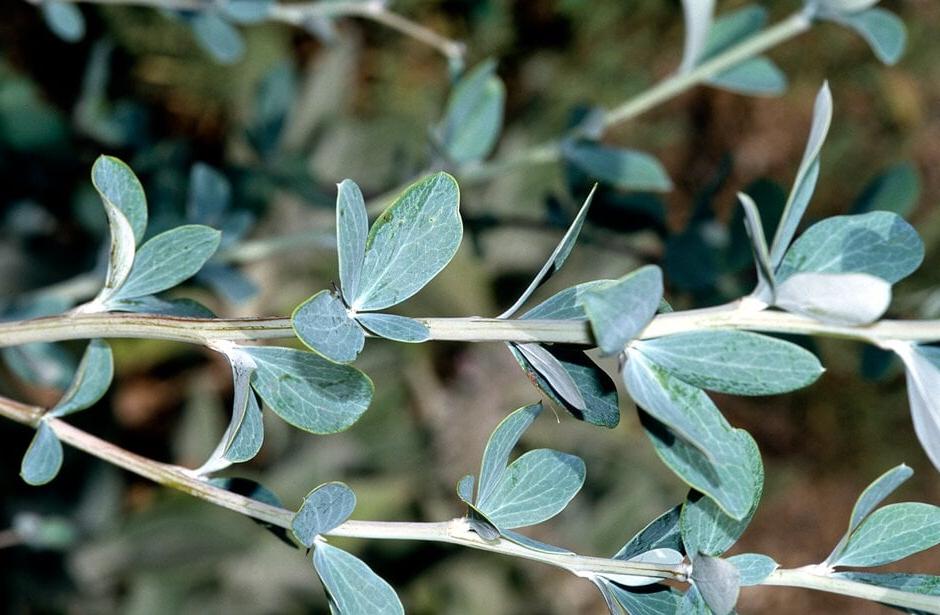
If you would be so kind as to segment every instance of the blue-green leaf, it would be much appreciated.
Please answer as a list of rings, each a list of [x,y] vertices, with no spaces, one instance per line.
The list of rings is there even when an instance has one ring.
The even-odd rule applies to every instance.
[[[365,202],[359,186],[354,182],[347,179],[338,184],[336,209],[337,245],[341,291],[348,304],[358,295],[360,280],[365,254],[368,231],[368,220]]]
[[[706,46],[711,28],[714,11],[715,0],[682,0],[684,18],[685,31],[683,55],[678,73],[686,73],[692,70],[699,61]]]
[[[819,174],[819,155],[831,123],[833,102],[828,83],[824,83],[817,96],[814,107],[812,124],[804,153],[792,188],[782,215],[771,247],[770,256],[771,265],[775,267],[781,262],[790,243],[794,236],[811,197]]]
[[[891,166],[868,183],[853,205],[852,214],[861,214],[873,211],[890,211],[904,217],[908,216],[916,206],[922,191],[921,180],[916,166],[908,160]]]
[[[190,220],[212,226],[219,226],[224,222],[223,215],[229,207],[231,200],[231,185],[225,176],[217,170],[206,164],[197,161],[192,167],[190,172],[189,189],[187,197],[187,215]]]
[[[265,20],[269,17],[271,10],[275,3],[275,0],[222,0],[218,7],[221,13],[236,23],[247,24],[253,24],[261,22]]]
[[[907,35],[906,28],[903,21],[895,14],[887,10],[876,7],[867,10],[833,17],[833,20],[852,29],[864,38],[880,61],[888,65],[895,65],[903,54],[906,45]]]
[[[458,249],[462,236],[462,224],[459,214],[459,191],[455,178],[445,173],[439,173],[412,185],[375,221],[368,235],[359,291],[350,305],[356,311],[380,310],[402,302],[420,290],[448,264]]]
[[[500,422],[489,437],[482,459],[477,501],[488,498],[497,487],[506,469],[511,451],[516,445],[523,434],[543,410],[541,402],[522,407],[514,411]]]
[[[854,326],[869,324],[879,319],[889,307],[891,300],[891,284],[882,279],[865,273],[811,273],[794,273],[777,286],[775,305],[781,309],[832,324]]]
[[[22,460],[20,475],[26,483],[37,486],[48,483],[59,473],[63,460],[63,451],[61,443],[53,430],[46,421],[42,419],[37,427],[34,437]]]
[[[708,436],[703,429],[696,415],[700,413],[697,406],[709,407],[703,392],[671,376],[667,370],[651,361],[643,354],[632,349],[623,368],[622,376],[628,392],[635,403],[656,420],[664,424],[674,433],[708,457],[712,455],[707,445]]]
[[[642,395],[650,398],[638,403],[645,408],[645,404],[674,405],[672,409],[663,408],[660,413],[684,425],[686,430],[695,433],[697,446],[689,443],[685,437],[677,434],[661,421],[646,412],[640,412],[641,421],[659,456],[679,477],[693,488],[712,498],[726,513],[736,519],[744,519],[760,495],[762,484],[761,476],[753,471],[761,463],[756,444],[745,431],[731,428],[704,392],[671,376],[664,369],[646,363],[642,368],[649,374],[637,373],[645,379],[651,379]],[[627,362],[643,361],[642,356],[632,352]],[[657,381],[661,392],[655,389]]]
[[[940,385],[940,347],[928,346],[898,342],[891,345],[891,349],[899,355],[906,367],[906,379],[912,418],[916,434],[925,452],[936,468],[940,471],[940,400],[937,395]]]
[[[680,603],[681,595],[665,585],[653,585],[627,589],[600,578],[595,582],[607,600],[613,615],[619,615],[619,611],[614,611],[615,606],[632,615],[676,615]],[[612,599],[617,604],[610,604]]]
[[[61,39],[67,42],[73,43],[83,39],[86,29],[84,17],[79,9],[75,4],[58,0],[43,0],[39,6],[47,26]]]
[[[827,562],[834,560],[838,557],[852,533],[877,506],[900,486],[905,481],[912,476],[913,472],[908,466],[902,464],[893,468],[879,477],[866,488],[859,497],[854,506],[847,531],[828,558]]]
[[[314,545],[314,539],[319,535],[326,534],[346,521],[352,513],[356,505],[356,496],[348,486],[340,482],[330,482],[318,486],[306,495],[299,511],[294,515],[291,526],[294,534],[303,545],[309,548]]]
[[[740,586],[752,586],[759,585],[771,575],[779,566],[775,561],[766,555],[750,553],[736,555],[728,558],[726,560],[737,568],[740,576]]]
[[[108,311],[121,312],[130,312],[156,314],[192,318],[211,318],[215,317],[212,311],[197,301],[187,298],[165,299],[150,295],[126,299],[112,299],[107,302]]]
[[[777,271],[777,279],[781,281],[798,272],[843,273],[868,273],[893,284],[906,277],[919,267],[924,257],[924,245],[916,230],[900,216],[891,212],[875,211],[866,214],[830,217],[810,227],[794,242],[787,252]]]
[[[700,63],[719,54],[759,31],[767,23],[767,10],[757,5],[749,5],[719,16],[714,21],[709,31],[705,47],[701,55]]]
[[[633,556],[629,558],[622,558],[629,562],[635,563],[650,564],[665,566],[677,566],[685,560],[682,552],[669,548],[657,548]],[[602,576],[622,586],[629,587],[640,587],[657,583],[663,579],[660,577],[639,575],[635,574],[613,574],[603,573]]]
[[[316,545],[313,558],[314,565],[329,596],[332,608],[337,615],[404,615],[404,609],[394,589],[358,558],[326,543],[321,542]]]
[[[235,429],[233,438],[224,454],[225,458],[234,463],[240,463],[245,462],[255,457],[262,447],[264,437],[262,412],[254,392],[248,388],[244,402],[236,396],[236,402],[240,406],[244,403],[244,414],[242,420]]]
[[[505,88],[499,77],[495,74],[496,62],[488,59],[480,64],[461,78],[455,87],[448,101],[444,117],[438,129],[440,142],[450,159],[457,164],[480,161],[489,155],[497,141],[502,127],[505,98]]]
[[[111,349],[108,343],[103,340],[91,340],[88,345],[71,383],[61,399],[49,412],[49,416],[60,417],[88,408],[100,400],[110,386],[113,376],[113,359]]]
[[[298,428],[315,433],[333,433],[347,429],[365,412],[372,400],[373,385],[370,379],[360,371],[350,366],[336,363],[314,353],[285,348],[269,347],[245,347],[242,349],[255,360],[257,367],[252,376],[252,385],[269,407],[284,420]]]
[[[530,344],[512,344],[511,348],[518,352],[525,359],[526,363],[544,379],[554,393],[561,398],[566,406],[570,405],[578,412],[583,412],[587,407],[586,402],[572,376],[561,362],[545,348],[538,344],[532,343]]]
[[[697,586],[692,585],[685,593],[682,597],[676,613],[683,615],[714,615],[714,613],[705,600]]]
[[[219,14],[207,10],[197,13],[190,23],[196,38],[201,47],[206,51],[217,61],[224,64],[232,64],[241,59],[245,51],[245,43],[239,31]]]
[[[538,288],[552,277],[564,264],[571,252],[581,231],[596,190],[596,185],[589,194],[575,218],[562,238],[546,262],[530,284],[511,307],[497,317],[500,318],[508,318],[515,314],[518,310]]]
[[[122,213],[132,229],[135,245],[143,239],[147,224],[147,204],[142,185],[130,167],[120,160],[111,156],[99,156],[94,163],[91,173],[93,185],[104,202],[106,209],[114,208]]]
[[[655,519],[628,541],[612,558],[617,559],[630,560],[630,558],[653,549],[669,548],[683,553],[684,549],[680,532],[680,522],[681,506],[675,506]]]
[[[581,301],[591,325],[596,341],[606,356],[624,352],[627,343],[640,334],[654,316],[659,307],[663,292],[662,272],[657,266],[647,265],[623,277],[615,283],[581,293]]]
[[[473,502],[473,495],[475,483],[475,478],[473,475],[469,474],[462,477],[458,482],[456,488],[457,493],[461,500],[471,506]]]
[[[349,362],[355,359],[364,346],[365,334],[361,326],[349,316],[346,307],[338,297],[328,290],[322,290],[298,306],[292,314],[291,321],[294,332],[305,345],[332,360],[342,362]]]
[[[824,370],[814,354],[792,343],[752,332],[728,330],[703,330],[635,342],[634,347],[651,361],[681,380],[700,388],[737,395],[775,395],[803,388],[815,382]]]
[[[374,334],[384,338],[407,343],[420,343],[430,339],[430,332],[426,326],[418,320],[390,314],[372,313],[361,313],[356,315],[356,320],[364,327]]]
[[[834,566],[847,566],[868,567],[877,566],[893,562],[940,544],[940,507],[922,503],[902,503],[888,505],[872,512],[851,535],[837,558],[830,564]]]
[[[740,574],[734,565],[723,559],[702,555],[693,557],[691,580],[712,612],[716,615],[727,615],[733,611],[740,591]]]
[[[62,344],[56,343],[37,342],[2,348],[0,352],[7,366],[16,377],[33,384],[64,389],[70,385],[76,368],[76,363],[73,355],[64,348]]]
[[[592,178],[614,186],[623,190],[656,192],[667,192],[672,190],[673,184],[667,172],[658,159],[647,153],[635,150],[611,147],[592,143],[571,143],[563,147],[563,155],[566,160]]]
[[[196,274],[217,249],[221,238],[219,231],[203,225],[184,225],[170,230],[153,237],[141,246],[135,258],[133,266],[125,282],[116,291],[113,296],[114,300],[128,299],[150,295],[172,288]]]
[[[617,282],[614,280],[598,280],[584,283],[562,290],[526,312],[519,319],[583,320],[587,319],[582,304],[581,297],[582,293],[588,290],[601,288]]]
[[[595,425],[610,428],[616,427],[620,418],[619,404],[616,386],[608,374],[600,368],[580,349],[560,346],[544,347],[545,351],[549,353],[557,360],[573,382],[584,402],[584,409],[579,409],[565,400],[553,386],[517,348],[515,344],[507,344],[514,357],[531,382],[559,406],[566,410],[577,419]]]
[[[500,529],[509,529],[537,524],[553,517],[563,510],[584,484],[585,472],[584,462],[578,457],[550,449],[537,449],[525,453],[508,466],[493,489],[477,501],[477,507]]]
[[[772,96],[782,94],[787,88],[787,77],[773,61],[763,56],[758,56],[741,62],[709,79],[707,83],[715,87],[742,94]]]
[[[752,467],[748,468],[755,473],[759,487],[751,508],[742,520],[733,519],[721,510],[713,500],[696,491],[692,491],[683,505],[680,523],[683,544],[689,554],[700,554],[717,557],[723,554],[734,545],[749,525],[758,505],[763,483],[763,469],[758,457],[751,455],[744,461]]]

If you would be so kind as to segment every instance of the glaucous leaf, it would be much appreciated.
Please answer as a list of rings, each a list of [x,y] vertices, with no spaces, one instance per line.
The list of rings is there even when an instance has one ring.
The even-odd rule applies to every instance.
[[[680,517],[682,506],[675,506],[655,519],[628,541],[612,558],[617,559],[629,559],[644,552],[660,548],[669,548],[677,551],[684,552],[684,546],[682,542],[680,531]]]
[[[712,612],[716,615],[727,615],[733,611],[740,591],[740,574],[735,566],[724,559],[702,555],[693,557],[691,580]]]
[[[519,319],[583,320],[587,319],[581,300],[581,294],[587,290],[600,288],[612,284],[616,280],[597,280],[580,284],[565,289],[548,298],[523,314]]]
[[[223,215],[229,207],[231,200],[231,185],[227,178],[217,170],[206,164],[198,162],[191,167],[186,210],[187,216],[190,220],[211,226],[220,226],[223,221]]]
[[[245,43],[243,37],[235,27],[219,14],[206,9],[197,13],[190,23],[198,43],[214,59],[223,64],[232,64],[238,61],[243,57],[245,50]]]
[[[502,128],[505,99],[505,87],[496,73],[496,63],[492,59],[483,62],[463,76],[456,85],[448,101],[444,117],[438,129],[440,141],[450,160],[458,164],[480,161],[490,154],[498,139]]]
[[[841,552],[852,533],[871,512],[903,483],[913,475],[913,471],[908,466],[901,464],[886,472],[870,484],[860,495],[853,508],[848,529],[846,533],[835,548],[826,561],[829,562],[836,559]]]
[[[0,352],[7,367],[16,377],[35,385],[54,387],[60,389],[66,389],[70,384],[76,369],[74,356],[59,343],[36,342],[22,345],[1,348]]]
[[[264,435],[263,426],[263,415],[259,404],[254,392],[248,388],[244,404],[245,409],[243,419],[237,426],[230,444],[224,454],[225,458],[234,463],[243,463],[255,457],[262,447]],[[236,399],[240,407],[242,403],[241,399]]]
[[[538,524],[553,517],[563,510],[584,484],[585,472],[584,462],[578,457],[550,449],[536,449],[525,453],[508,466],[499,479],[495,487],[477,501],[477,507],[500,529],[510,529]]]
[[[89,342],[70,385],[58,403],[49,411],[49,415],[55,417],[62,417],[90,407],[103,397],[110,386],[113,376],[113,359],[111,349],[108,343],[103,340],[97,339]]]
[[[404,615],[404,609],[394,589],[358,558],[326,543],[320,541],[314,550],[313,563],[327,592],[331,605],[331,610],[338,615],[358,615],[367,613],[371,615]]]
[[[868,213],[827,218],[810,227],[789,248],[776,273],[779,282],[798,272],[841,273],[868,273],[893,284],[906,277],[920,266],[924,257],[924,245],[916,230],[900,216],[891,212],[876,211]]]
[[[142,185],[130,167],[120,160],[111,156],[99,156],[94,163],[91,173],[93,185],[104,203],[106,209],[115,209],[122,213],[132,230],[135,247],[143,238],[147,224],[147,203]]]
[[[675,615],[678,611],[681,595],[667,586],[659,584],[627,589],[600,578],[595,582],[608,602],[612,615],[620,615],[622,609],[631,615]],[[612,600],[616,604],[611,604]]]
[[[725,513],[736,519],[744,519],[760,496],[762,481],[752,470],[761,464],[758,449],[752,438],[744,431],[732,428],[704,392],[673,377],[660,368],[649,366],[650,376],[659,382],[662,392],[656,392],[653,386],[654,382],[649,382],[649,401],[659,404],[670,403],[676,407],[665,414],[671,418],[680,413],[684,415],[676,419],[695,433],[697,446],[673,431],[665,424],[646,412],[640,412],[641,422],[657,453],[666,465],[691,487],[713,499]],[[627,363],[636,359],[632,355]],[[637,402],[644,407],[644,402]]]
[[[700,63],[721,53],[762,29],[767,21],[767,10],[757,5],[748,5],[721,15],[715,19],[709,31],[705,47],[701,55]]]
[[[681,598],[677,613],[684,615],[714,615],[714,611],[709,607],[697,586],[692,585]]]
[[[917,168],[913,163],[906,161],[890,167],[876,177],[866,186],[853,205],[852,214],[860,214],[875,211],[890,211],[904,217],[908,216],[916,206],[922,191],[921,181]]]
[[[543,348],[558,361],[574,383],[584,401],[584,409],[579,409],[569,403],[553,388],[551,384],[521,352],[512,344],[507,344],[511,352],[531,382],[556,404],[566,410],[575,418],[597,426],[611,428],[616,427],[620,419],[619,403],[616,386],[608,374],[600,368],[581,350],[557,345]]]
[[[682,0],[685,30],[683,57],[679,70],[679,74],[691,71],[699,61],[702,56],[706,46],[711,28],[715,5],[715,0]]]
[[[319,535],[326,534],[346,521],[352,513],[356,505],[356,496],[348,486],[340,482],[328,482],[317,487],[306,495],[300,508],[292,520],[292,532],[303,545],[309,548],[313,547],[315,538]]]
[[[940,400],[936,394],[940,389],[940,347],[927,346],[901,342],[895,342],[883,346],[895,351],[905,364],[908,394],[914,428],[923,449],[936,468],[940,471]]]
[[[462,224],[459,214],[459,191],[456,180],[446,173],[439,173],[411,185],[373,224],[366,241],[366,250],[358,293],[349,305],[356,311],[380,310],[402,302],[420,290],[448,264],[458,249],[462,236]]]
[[[771,60],[763,56],[758,56],[739,63],[731,68],[708,79],[707,84],[729,91],[747,95],[754,95],[773,96],[781,94],[786,90],[788,82],[785,73]]]
[[[365,333],[360,325],[350,317],[345,306],[338,296],[327,290],[322,290],[298,306],[294,311],[291,318],[292,327],[297,336],[305,345],[332,360],[345,363],[354,360],[364,347]]]
[[[53,430],[45,420],[41,420],[37,426],[35,435],[22,460],[20,475],[26,483],[36,486],[45,484],[53,480],[60,470],[63,460],[63,451],[61,443]]]
[[[511,344],[512,348],[522,355],[528,365],[532,367],[546,382],[554,393],[563,400],[565,406],[570,405],[578,412],[583,412],[587,407],[586,402],[572,376],[561,362],[545,348],[539,344],[532,343],[530,344]]]
[[[221,239],[221,232],[203,225],[185,225],[171,229],[152,238],[142,245],[137,252],[131,271],[126,280],[114,293],[113,299],[127,299],[151,295],[174,287],[196,274],[215,252]]]
[[[498,318],[508,318],[515,314],[518,310],[540,286],[550,279],[564,264],[573,249],[582,228],[597,188],[596,185],[589,194],[572,223],[546,262],[530,284],[510,308],[498,316]]]
[[[338,184],[336,211],[337,246],[341,292],[348,303],[358,295],[361,274],[365,255],[368,232],[368,218],[364,198],[358,185],[352,181],[347,179]]]
[[[75,4],[58,0],[43,0],[40,4],[40,9],[46,24],[53,33],[64,41],[72,43],[79,41],[84,37],[86,28],[84,18],[80,10]]]
[[[824,370],[814,354],[790,342],[747,331],[723,330],[701,330],[634,342],[633,347],[651,361],[685,382],[699,388],[736,395],[776,395],[806,387],[816,381]]]
[[[851,535],[837,558],[830,563],[834,566],[873,567],[893,562],[940,544],[940,507],[922,503],[903,503],[887,505],[871,513]]]
[[[215,316],[213,312],[199,302],[188,298],[164,299],[150,295],[140,297],[121,299],[112,299],[108,301],[107,306],[108,310],[114,312],[129,312],[144,313],[193,318],[211,318]]]
[[[814,190],[819,171],[819,154],[831,123],[833,102],[828,83],[824,83],[815,100],[812,124],[803,157],[774,238],[770,253],[770,264],[775,267],[781,262],[786,251],[794,236]]]
[[[639,335],[652,319],[659,307],[663,292],[662,272],[657,266],[647,265],[621,278],[614,283],[597,289],[588,290],[582,293],[581,300],[599,347],[605,355],[613,355],[624,351],[627,343]]]
[[[795,273],[777,286],[775,305],[781,309],[832,324],[853,326],[869,324],[879,319],[889,307],[891,300],[891,284],[882,279],[865,273]]]
[[[356,315],[356,320],[364,327],[377,336],[404,343],[420,343],[430,339],[430,331],[423,323],[415,319],[391,314],[373,313],[361,313]]]
[[[456,490],[458,495],[462,501],[468,504],[473,504],[473,495],[475,482],[475,478],[473,475],[469,474],[462,477],[457,483]]]
[[[566,160],[592,178],[624,190],[652,192],[667,192],[672,190],[673,185],[666,170],[656,157],[641,151],[607,146],[586,142],[565,144],[562,154]]]
[[[832,19],[852,29],[865,39],[878,59],[885,64],[890,65],[896,64],[903,54],[906,45],[907,35],[906,28],[903,21],[895,14],[887,10],[875,7],[870,9],[849,14],[842,14]]]
[[[719,508],[713,500],[696,491],[691,491],[682,508],[680,524],[683,544],[689,554],[699,554],[718,557],[723,554],[734,545],[747,528],[757,508],[762,490],[764,476],[763,469],[758,457],[751,455],[745,460],[750,466],[750,470],[755,472],[759,489],[751,508],[741,520],[731,518]]]
[[[488,498],[496,488],[506,470],[511,452],[521,437],[542,411],[543,407],[541,403],[536,403],[519,408],[511,413],[499,423],[490,436],[484,451],[482,459],[477,501]]]
[[[746,553],[737,555],[727,558],[728,562],[735,566],[740,574],[740,586],[752,586],[759,585],[771,575],[779,566],[775,561],[766,555],[750,553]]]
[[[268,347],[244,347],[243,350],[253,358],[257,365],[252,377],[252,385],[269,407],[284,420],[300,429],[314,433],[333,433],[347,429],[365,412],[371,402],[373,394],[373,384],[365,374],[350,366],[333,362],[317,354],[288,348]]]

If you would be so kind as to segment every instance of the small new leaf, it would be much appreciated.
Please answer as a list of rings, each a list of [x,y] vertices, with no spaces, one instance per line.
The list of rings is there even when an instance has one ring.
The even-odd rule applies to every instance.
[[[338,184],[336,212],[337,244],[341,290],[344,298],[349,302],[358,295],[360,280],[365,254],[368,231],[368,220],[365,202],[360,189],[356,183],[348,179]]]
[[[873,567],[893,562],[940,544],[940,507],[921,503],[902,503],[888,505],[872,512],[851,535],[839,555],[831,564],[837,566]]]
[[[328,290],[322,290],[298,306],[294,311],[291,318],[292,326],[297,336],[305,345],[332,360],[345,363],[355,360],[365,343],[365,334],[361,326],[348,315],[346,307],[338,297]]]
[[[737,568],[740,576],[740,586],[754,586],[759,585],[769,577],[779,566],[774,560],[767,556],[760,554],[747,553],[737,555],[727,558],[727,561]]]
[[[63,451],[61,443],[53,430],[46,421],[42,420],[38,425],[33,439],[22,460],[20,475],[26,483],[36,486],[45,484],[53,480],[60,470],[63,460]]]
[[[420,343],[430,339],[430,331],[423,323],[414,319],[390,314],[374,313],[360,313],[356,317],[357,322],[372,333],[383,338],[406,343]]]
[[[659,268],[651,264],[628,274],[616,282],[598,289],[586,290],[581,296],[581,301],[600,349],[607,355],[619,354],[625,350],[627,343],[634,339],[647,325],[652,319],[659,307],[663,292],[662,272]]]
[[[348,486],[340,482],[331,482],[320,485],[307,494],[299,511],[295,514],[291,525],[292,531],[301,544],[309,548],[313,547],[315,539],[318,535],[326,534],[346,521],[352,513],[356,505],[356,496]]]
[[[715,615],[727,615],[733,611],[740,591],[740,574],[735,566],[726,560],[703,555],[693,556],[691,581],[700,593],[705,602]]]
[[[462,77],[455,87],[448,101],[444,117],[438,129],[438,136],[442,145],[448,156],[454,163],[463,164],[480,161],[490,154],[499,137],[503,121],[503,110],[505,102],[505,85],[495,73],[496,63],[488,59]]]

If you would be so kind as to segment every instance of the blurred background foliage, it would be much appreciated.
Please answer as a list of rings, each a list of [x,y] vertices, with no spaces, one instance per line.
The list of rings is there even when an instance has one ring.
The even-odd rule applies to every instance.
[[[339,19],[330,41],[281,24],[246,25],[244,58],[227,66],[211,60],[183,21],[147,8],[81,5],[87,32],[78,43],[59,40],[27,1],[0,2],[0,303],[6,318],[55,311],[95,292],[107,224],[88,175],[99,153],[118,154],[134,168],[146,187],[155,232],[186,219],[193,164],[210,164],[224,179],[209,187],[223,210],[216,223],[228,233],[221,255],[186,291],[221,315],[281,315],[337,277],[332,241],[335,182],[351,177],[373,198],[442,163],[429,135],[441,116],[453,75],[437,52],[369,21]],[[925,237],[928,253],[923,269],[897,289],[893,317],[940,318],[940,211],[940,4],[927,0],[887,0],[909,26],[909,49],[897,67],[883,67],[857,35],[827,23],[770,54],[790,77],[784,96],[755,99],[700,87],[605,135],[605,142],[652,152],[664,163],[676,187],[663,195],[624,192],[602,185],[578,249],[543,295],[578,282],[621,275],[646,261],[664,265],[668,297],[678,309],[714,304],[749,292],[754,276],[734,193],[745,188],[768,211],[781,204],[800,158],[815,92],[824,78],[832,84],[837,109],[809,218],[887,207],[907,216]],[[31,435],[21,426],[0,423],[0,613],[326,613],[326,602],[308,562],[250,521],[137,479],[72,450],[53,485],[35,490],[19,481],[17,467]],[[538,398],[503,345],[369,343],[358,364],[376,381],[373,409],[349,432],[323,437],[308,436],[270,419],[261,456],[228,474],[256,477],[294,507],[311,487],[328,480],[346,480],[360,497],[355,519],[440,520],[460,514],[454,481],[477,467],[487,434],[507,411]],[[764,456],[768,476],[763,505],[736,550],[766,552],[788,567],[822,559],[843,530],[856,494],[875,476],[903,460],[919,471],[900,495],[937,503],[940,486],[912,432],[901,370],[876,351],[828,340],[807,342],[829,369],[819,382],[798,394],[756,400],[717,396],[731,422],[754,433]],[[506,127],[497,147],[497,159],[559,135],[592,105],[613,106],[675,70],[682,48],[681,8],[673,0],[400,0],[393,9],[468,45],[469,66],[492,56],[507,87]],[[513,170],[463,188],[462,209],[468,232],[459,256],[434,283],[402,308],[409,315],[493,315],[507,306],[547,256],[591,184],[588,177],[554,162]],[[232,387],[226,362],[205,349],[157,341],[115,340],[117,382],[98,408],[73,419],[81,427],[154,459],[193,466],[203,461],[223,428]],[[397,588],[411,614],[601,613],[603,601],[589,583],[544,566],[433,544],[344,541]],[[586,488],[563,514],[536,530],[536,537],[588,554],[612,554],[636,530],[684,496],[684,487],[659,463],[624,398],[622,424],[609,431],[560,417],[536,424],[527,441],[579,454],[588,464]],[[65,344],[8,350],[0,381],[2,392],[33,404],[54,404],[82,345]],[[743,592],[740,613],[875,613],[887,609],[800,590],[757,588]],[[937,573],[940,556],[928,553],[897,565],[904,570]],[[775,19],[798,7],[797,2],[764,3]],[[727,0],[720,12],[743,4]]]

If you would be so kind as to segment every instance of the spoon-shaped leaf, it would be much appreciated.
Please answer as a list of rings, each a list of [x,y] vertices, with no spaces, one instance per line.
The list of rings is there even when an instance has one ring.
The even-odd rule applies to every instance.
[[[506,469],[511,451],[516,445],[523,434],[543,410],[542,403],[536,403],[519,408],[510,414],[499,423],[490,436],[483,454],[481,467],[477,501],[490,496],[497,486]]]
[[[314,552],[313,563],[328,594],[331,604],[331,609],[338,615],[359,615],[367,613],[371,615],[404,615],[404,609],[394,589],[358,558],[326,543],[318,542]]]
[[[348,315],[346,308],[338,297],[328,290],[322,290],[298,306],[292,314],[291,321],[294,330],[298,337],[305,345],[330,359],[340,362],[349,362],[355,360],[365,343],[365,334],[361,326]]]
[[[301,507],[294,517],[291,525],[293,533],[302,544],[309,548],[313,546],[316,536],[328,533],[346,521],[352,513],[356,505],[356,497],[352,490],[346,485],[340,482],[329,482],[316,487],[305,496]]]
[[[20,475],[26,483],[36,486],[48,483],[59,473],[63,460],[63,451],[61,443],[55,433],[45,420],[44,420],[39,422],[33,439],[22,460]]]
[[[368,220],[365,202],[360,189],[356,183],[347,179],[338,184],[338,190],[336,208],[337,244],[341,290],[347,302],[358,296],[360,279],[365,256],[368,228]]]
[[[615,283],[583,292],[581,296],[581,301],[589,320],[599,347],[605,355],[613,355],[624,351],[628,342],[637,337],[652,319],[659,307],[663,292],[662,274],[659,267],[648,265],[626,275]]]

